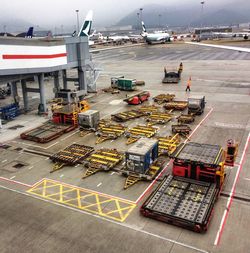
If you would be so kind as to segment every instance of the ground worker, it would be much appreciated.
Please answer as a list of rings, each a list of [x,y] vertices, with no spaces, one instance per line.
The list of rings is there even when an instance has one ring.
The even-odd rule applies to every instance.
[[[179,71],[178,72],[182,73],[183,69],[183,63],[181,62],[179,66]]]
[[[191,77],[190,77],[187,83],[186,92],[189,91],[191,91],[190,86],[191,88]]]
[[[167,71],[165,66],[164,69],[165,76],[166,78]]]

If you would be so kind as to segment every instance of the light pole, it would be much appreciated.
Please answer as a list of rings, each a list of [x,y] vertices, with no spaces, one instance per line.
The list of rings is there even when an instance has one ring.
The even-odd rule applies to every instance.
[[[79,10],[77,9],[78,10],[74,10],[76,11],[77,21],[77,34],[79,34]]]
[[[163,15],[160,14],[158,15],[159,19],[159,28],[161,28],[161,16]]]
[[[203,13],[205,1],[201,1],[201,22],[200,33],[200,37],[201,39],[202,29],[203,23],[202,25],[203,21],[202,23],[203,19],[202,21],[203,17]]]
[[[137,25],[138,25],[137,29],[140,30],[140,14],[141,13],[137,12]]]
[[[140,16],[142,22],[143,20],[142,13],[143,9],[144,8],[140,8]]]

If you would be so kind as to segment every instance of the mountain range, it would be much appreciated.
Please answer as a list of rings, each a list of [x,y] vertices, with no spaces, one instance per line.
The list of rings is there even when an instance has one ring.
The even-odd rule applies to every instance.
[[[143,6],[142,18],[146,25],[146,26],[151,27],[182,26],[197,26],[204,25],[202,26],[219,25],[226,25],[237,24],[241,23],[250,22],[250,1],[235,1],[224,4],[219,4],[211,6],[204,4],[203,7],[203,12],[201,6],[201,5],[194,4],[174,6],[162,5],[155,4],[147,5]],[[139,10],[135,10],[130,13],[121,19],[117,24],[121,26],[126,25],[133,25],[134,28],[140,26],[138,16]]]

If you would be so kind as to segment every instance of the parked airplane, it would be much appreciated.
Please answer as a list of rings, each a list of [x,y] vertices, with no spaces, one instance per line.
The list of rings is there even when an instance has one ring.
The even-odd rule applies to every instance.
[[[170,41],[171,37],[169,34],[169,33],[164,32],[156,33],[148,33],[145,26],[144,22],[143,21],[141,22],[142,26],[142,31],[141,35],[145,40],[148,44],[159,43],[164,43]]]
[[[202,43],[188,42],[184,42],[187,44],[202,46],[217,48],[232,50],[240,52],[245,52],[250,53],[250,48],[246,48],[233,46],[226,46],[222,45],[208,44]]]

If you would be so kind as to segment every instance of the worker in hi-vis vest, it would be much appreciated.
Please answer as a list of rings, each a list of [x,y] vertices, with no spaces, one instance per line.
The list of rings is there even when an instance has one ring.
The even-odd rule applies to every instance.
[[[190,86],[191,88],[191,77],[190,77],[187,83],[186,92],[189,91],[191,91]]]

